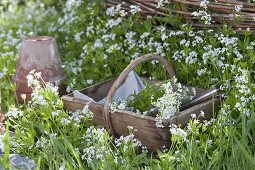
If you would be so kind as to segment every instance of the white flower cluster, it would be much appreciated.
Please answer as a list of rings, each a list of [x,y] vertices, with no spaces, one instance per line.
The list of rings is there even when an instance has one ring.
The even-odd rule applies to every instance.
[[[115,138],[115,143],[116,147],[118,147],[122,146],[124,151],[125,152],[128,148],[129,147],[133,148],[137,147],[141,147],[142,145],[142,143],[138,140],[135,138],[134,134],[129,134],[131,135],[124,136],[120,136],[120,138]]]
[[[125,10],[121,10],[121,4],[116,5],[118,6],[112,7],[107,8],[106,13],[106,15],[113,17],[118,15],[122,17],[124,17],[128,14],[127,13]]]
[[[87,118],[93,118],[93,112],[92,112],[89,110],[89,106],[87,105],[85,105],[81,112],[83,115],[84,116]]]
[[[5,141],[4,143],[5,136],[5,132],[4,134],[0,134],[0,153],[4,153],[5,151]]]
[[[35,147],[43,149],[45,149],[51,146],[51,141],[45,137],[44,136],[40,136],[42,137],[38,138],[37,142],[35,143]]]
[[[53,94],[54,96],[58,96],[58,86],[56,86],[49,82],[44,82],[44,81],[41,76],[41,72],[35,72],[35,70],[32,70],[27,76],[27,81],[28,87],[31,87],[33,91],[32,91],[31,95],[32,101],[32,105],[45,105],[45,106],[49,105],[49,101],[47,101],[44,95],[43,96],[44,92],[45,92]],[[60,99],[56,101],[59,105],[60,102]],[[58,82],[54,83],[57,84],[58,84]]]
[[[82,31],[80,32],[75,34],[74,37],[75,41],[80,42],[81,42],[81,35],[85,33]]]
[[[130,8],[130,12],[132,15],[136,15],[135,14],[140,12],[141,11],[140,6],[135,5],[131,5]]]
[[[198,18],[200,20],[202,20],[200,21],[206,25],[211,25],[211,21],[212,21],[211,15],[207,13],[207,12],[203,10],[199,10],[197,13],[197,11],[193,12],[192,13],[191,15]]]
[[[235,108],[246,116],[250,116],[251,114],[250,102],[255,100],[255,96],[252,92],[252,87],[249,86],[250,81],[249,80],[249,71],[245,69],[238,68],[238,70],[239,74],[235,76],[235,81],[236,85],[235,86],[237,90],[239,95],[241,95],[242,96],[235,95],[236,99],[238,100],[235,105]],[[254,85],[253,89],[255,87]]]
[[[113,101],[110,105],[110,110],[112,113],[118,110],[125,110],[127,108],[127,104],[125,100],[120,99],[117,101]]]
[[[89,119],[93,118],[93,113],[89,110],[87,105],[81,110],[77,110],[73,112],[69,112],[69,116],[61,118],[60,122],[64,125],[67,126],[71,124],[77,127],[80,127],[83,120]],[[55,117],[61,113],[61,111],[56,111],[51,114]]]
[[[41,72],[35,72],[35,70],[31,70],[27,76],[26,75],[27,81],[28,88],[29,87],[36,89],[41,88],[41,85],[40,80],[42,79],[41,74]]]
[[[9,109],[7,113],[5,115],[6,117],[11,118],[17,118],[15,119],[22,117],[24,113],[23,111],[17,108],[13,105],[9,108]]]
[[[81,158],[87,162],[89,164],[95,159],[100,160],[98,159],[102,158],[108,154],[109,154],[112,152],[111,148],[107,147],[108,145],[107,146],[108,139],[106,139],[106,135],[107,133],[105,129],[103,128],[96,128],[93,126],[92,126],[88,128],[85,135],[84,136],[85,143],[87,144],[87,148],[83,149],[83,152]]]
[[[64,8],[68,11],[70,11],[74,9],[72,8],[76,8],[80,6],[83,2],[82,0],[67,0],[65,6],[67,8]]]
[[[170,118],[172,116],[178,112],[181,104],[181,100],[185,95],[186,94],[183,89],[181,84],[179,83],[176,84],[178,90],[176,91],[173,90],[173,87],[171,82],[168,82],[161,85],[165,92],[163,96],[157,99],[157,101],[152,103],[152,104],[158,108],[158,114],[157,114],[155,119],[156,121],[156,126],[160,128],[161,128],[165,127],[163,121]],[[175,78],[173,83],[175,84],[177,80]]]
[[[197,71],[198,76],[199,76],[203,75],[207,73],[207,74],[211,74],[210,73],[207,69],[208,68],[203,68]]]
[[[122,47],[116,43],[116,44],[111,45],[106,51],[107,52],[110,54],[110,53],[114,53],[116,51],[122,51]]]
[[[236,12],[240,12],[243,7],[243,5],[235,5],[235,10]]]
[[[202,0],[200,4],[200,8],[201,7],[205,9],[207,9],[207,4],[208,6],[209,2],[208,0]]]
[[[105,24],[106,28],[109,28],[107,29],[112,28],[121,24],[122,23],[122,19],[123,18],[119,17],[116,19],[109,19],[107,23]]]
[[[50,114],[54,117],[58,117],[60,115],[61,111],[62,110],[57,110],[55,111],[54,111]]]
[[[167,0],[156,0],[157,4],[157,8],[160,8],[165,6],[165,5],[169,3],[169,1]]]
[[[172,124],[168,127],[170,128],[169,130],[172,136],[172,140],[175,141],[181,141],[186,140],[187,134],[187,132],[186,132],[182,129],[178,127],[177,126],[176,124]]]

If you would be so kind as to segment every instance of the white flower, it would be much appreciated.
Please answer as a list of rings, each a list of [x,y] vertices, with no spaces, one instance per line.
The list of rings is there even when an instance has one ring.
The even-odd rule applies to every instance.
[[[67,0],[65,6],[68,11],[74,10],[74,8],[76,8],[80,6],[83,2],[82,0]]]
[[[76,33],[74,37],[75,37],[75,41],[80,42],[81,42],[81,35],[85,32],[82,31],[78,33]]]
[[[0,150],[3,154],[5,151],[5,143],[1,141],[0,142]]]
[[[112,33],[108,34],[106,34],[102,36],[102,39],[106,42],[108,42],[110,40],[115,40],[116,36],[116,34]]]
[[[89,85],[91,85],[94,81],[90,79],[89,79],[85,81],[87,82],[86,83]]]
[[[124,137],[125,136],[120,136],[119,140],[118,138],[115,138],[115,143],[116,147],[118,147],[122,146],[125,152],[128,148],[128,147],[135,148],[133,147],[138,147],[142,146],[142,144],[139,140],[135,139],[134,134],[129,134],[131,135],[128,135]]]
[[[187,135],[187,131],[186,133],[183,129],[177,127],[177,125],[173,124],[172,124],[168,127],[170,127],[170,130],[169,130],[171,133],[172,137],[178,140],[185,140]]]
[[[116,43],[112,45],[106,50],[106,52],[111,53],[113,53],[115,51],[120,51],[121,50],[121,46]]]
[[[205,115],[204,111],[201,110],[200,113],[201,117],[204,117]]]
[[[181,96],[184,94],[179,93],[182,91],[178,91],[174,92],[173,89],[171,82],[169,82],[161,85],[162,89],[163,88],[165,92],[165,94],[161,97],[156,100],[158,101],[151,103],[158,108],[158,114],[157,114],[155,119],[156,121],[156,126],[161,128],[164,127],[163,122],[163,120],[168,119],[179,111],[180,103]]]
[[[143,39],[149,36],[151,34],[149,32],[145,32],[139,37],[142,39]]]
[[[40,81],[41,77],[41,72],[35,72],[35,70],[31,70],[27,76],[26,75],[28,87],[36,88],[40,88],[41,87],[39,79]]]
[[[110,7],[106,9],[106,15],[111,16],[115,16],[116,12],[115,8],[114,7]]]
[[[83,116],[84,114],[86,118],[93,118],[93,113],[89,110],[89,106],[87,105],[85,105],[81,112],[82,112]]]
[[[9,111],[4,115],[7,117],[19,118],[19,117],[23,116],[24,113],[22,113],[24,112],[14,106],[13,104],[9,109]]]
[[[45,99],[43,95],[40,94],[40,91],[36,90],[34,90],[31,94],[31,99],[32,97],[33,104],[44,105],[48,105],[48,104]]]
[[[210,25],[211,23],[212,18],[211,17],[206,11],[200,10],[197,12],[198,11],[192,12],[192,14],[191,15],[198,18],[206,25]]]
[[[126,104],[123,102],[121,102],[117,107],[118,109],[123,110],[126,108]]]
[[[197,62],[197,54],[198,56],[197,52],[193,51],[192,50],[186,58],[185,57],[185,62],[188,64],[192,64]]]
[[[72,122],[70,120],[66,118],[62,118],[60,122],[65,125],[68,125]]]
[[[52,116],[57,116],[62,112],[59,110],[55,111],[53,111],[52,114]]]
[[[26,100],[26,94],[22,93],[24,94],[21,94],[21,98],[24,100]]]
[[[94,29],[93,31],[94,27],[92,26],[88,26],[86,30],[86,35],[89,36],[90,34],[94,34]]]
[[[106,22],[106,27],[109,28],[114,28],[112,27],[117,26],[122,22],[122,18],[120,17],[119,16],[116,20],[114,19],[109,19],[107,23]]]
[[[180,45],[184,45],[186,43],[186,39],[182,39],[180,42]]]
[[[191,114],[192,119],[193,118],[196,118],[196,114]]]
[[[200,7],[204,7],[202,8],[207,9],[207,4],[208,6],[209,2],[208,0],[202,0],[200,4]]]
[[[96,41],[94,45],[94,48],[102,48],[103,46],[103,44],[100,39],[96,39]]]
[[[212,143],[212,140],[208,140],[207,143],[210,147]]]
[[[164,41],[169,37],[165,34],[167,33],[162,33],[161,37],[162,41]]]
[[[170,2],[167,0],[156,0],[157,4],[157,8],[159,8],[163,7],[168,3]]]
[[[43,74],[40,72],[35,72],[34,75],[36,79],[38,79],[42,78],[41,75]]]
[[[121,10],[121,4],[116,5],[118,6],[112,7],[107,8],[106,13],[106,15],[114,17],[115,15],[120,13],[121,16],[125,16],[126,15],[124,10]]]
[[[35,147],[44,149],[48,147],[49,145],[50,147],[50,140],[47,139],[43,136],[41,136],[35,144]]]
[[[135,5],[131,5],[130,8],[130,13],[133,15],[141,11],[140,7]]]
[[[207,68],[204,68],[197,71],[198,76],[200,76],[206,73],[207,72]]]
[[[235,10],[236,12],[240,12],[243,7],[243,5],[235,5]]]

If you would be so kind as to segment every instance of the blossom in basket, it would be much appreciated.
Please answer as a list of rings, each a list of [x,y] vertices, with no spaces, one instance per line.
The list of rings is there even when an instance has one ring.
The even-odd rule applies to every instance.
[[[177,91],[173,91],[172,83],[170,82],[168,82],[161,85],[161,88],[163,88],[165,93],[162,97],[158,98],[157,101],[153,102],[152,104],[158,108],[158,114],[157,114],[155,119],[156,121],[156,126],[162,128],[164,127],[163,122],[163,120],[168,119],[179,111],[181,95],[182,95],[181,84],[177,83],[178,90]]]
[[[110,104],[110,111],[113,112],[117,111],[118,110],[125,110],[127,106],[126,102],[124,100],[120,99],[116,102],[115,101]]]

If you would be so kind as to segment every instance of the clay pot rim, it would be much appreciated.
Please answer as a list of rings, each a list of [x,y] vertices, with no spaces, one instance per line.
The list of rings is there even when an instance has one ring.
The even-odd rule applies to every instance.
[[[54,38],[47,36],[42,36],[34,35],[36,36],[31,36],[25,39],[24,41],[28,42],[32,42],[36,43],[37,42],[50,41],[54,40]]]

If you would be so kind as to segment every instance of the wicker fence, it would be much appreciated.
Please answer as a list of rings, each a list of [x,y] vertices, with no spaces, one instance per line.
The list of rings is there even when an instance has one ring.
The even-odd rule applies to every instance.
[[[210,15],[212,20],[211,24],[206,25],[201,23],[197,17],[195,17],[193,12],[205,9],[201,5],[201,0],[168,0],[169,3],[164,7],[159,8],[157,2],[154,0],[128,0],[124,1],[116,0],[107,0],[107,7],[115,6],[121,3],[121,7],[126,11],[129,11],[131,5],[135,5],[140,6],[141,10],[141,17],[145,19],[148,15],[155,16],[167,16],[170,12],[174,15],[179,15],[183,18],[183,23],[190,22],[194,27],[199,28],[206,28],[204,27],[213,28],[218,27],[225,23],[232,26],[236,30],[244,30],[248,28],[253,31],[255,30],[255,4],[251,3],[234,0],[214,0],[209,2],[206,6],[206,10]]]

